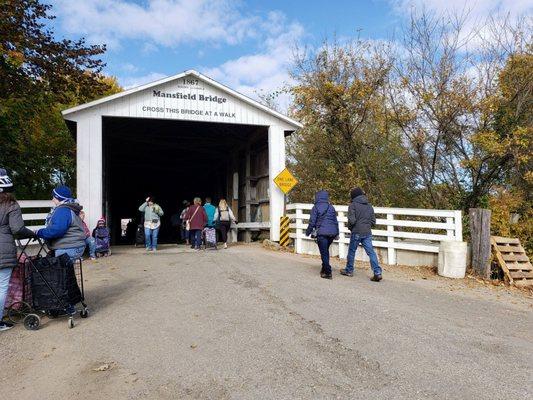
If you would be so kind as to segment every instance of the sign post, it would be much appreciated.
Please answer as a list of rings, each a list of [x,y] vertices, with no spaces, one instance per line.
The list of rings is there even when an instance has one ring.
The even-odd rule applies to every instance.
[[[274,179],[274,182],[278,187],[285,195],[285,199],[284,203],[286,203],[286,196],[296,185],[298,181],[286,167],[285,169],[278,174]],[[285,215],[281,217],[280,224],[280,242],[279,242],[281,246],[286,246],[290,243],[289,236],[289,227],[290,219]]]

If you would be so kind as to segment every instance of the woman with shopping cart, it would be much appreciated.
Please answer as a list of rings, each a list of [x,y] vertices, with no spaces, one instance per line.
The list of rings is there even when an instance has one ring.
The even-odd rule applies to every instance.
[[[39,229],[36,233],[38,237],[44,239],[49,249],[54,251],[55,257],[58,257],[63,254],[67,254],[73,262],[81,258],[85,249],[85,241],[86,235],[83,227],[83,223],[79,215],[82,208],[73,197],[71,190],[66,186],[59,186],[52,191],[52,200],[54,207],[46,219],[46,224],[45,228]],[[69,305],[67,309],[67,313],[72,315],[76,313],[76,309],[73,305]]]
[[[13,194],[13,184],[5,169],[0,168],[0,331],[4,331],[12,328],[13,324],[9,322],[2,322],[5,302],[7,295],[12,271],[17,265],[17,254],[14,236],[21,238],[27,238],[36,236],[33,232],[24,226],[20,207]]]

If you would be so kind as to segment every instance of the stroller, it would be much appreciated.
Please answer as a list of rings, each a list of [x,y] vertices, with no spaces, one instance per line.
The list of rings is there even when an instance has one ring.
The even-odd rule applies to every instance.
[[[95,238],[96,246],[95,250],[97,257],[106,256],[111,255],[110,242],[110,235],[109,228],[106,227],[105,220],[101,219],[97,222],[97,227],[93,231],[93,237]]]
[[[205,227],[202,232],[204,247],[206,249],[211,248],[215,250],[217,250],[217,240],[216,229],[212,227]]]
[[[53,257],[46,253],[45,244],[37,238],[39,248],[35,256],[29,256],[26,251],[29,243],[29,239],[24,245],[20,240],[16,240],[21,252],[18,265],[20,278],[22,282],[22,300],[11,304],[7,310],[6,314],[9,320],[14,323],[23,323],[27,330],[36,330],[40,327],[42,317],[47,316],[52,319],[64,316],[68,318],[68,328],[74,328],[74,316],[67,313],[67,307],[81,303],[82,309],[78,312],[81,318],[88,318],[88,308],[85,302],[84,293],[82,264],[80,258],[73,263],[68,255],[64,254],[58,257]]]

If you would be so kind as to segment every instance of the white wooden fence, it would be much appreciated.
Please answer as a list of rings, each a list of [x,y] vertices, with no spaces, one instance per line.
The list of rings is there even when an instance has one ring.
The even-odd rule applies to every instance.
[[[426,253],[438,253],[440,241],[462,241],[462,212],[457,210],[442,210],[375,207],[376,221],[376,229],[372,229],[373,245],[378,248],[387,248],[388,264],[396,264],[396,251],[400,249]],[[312,204],[295,203],[286,205],[287,215],[291,220],[290,227],[293,231],[290,236],[295,240],[295,253],[304,253],[304,241],[314,241],[304,233],[308,225]],[[346,258],[350,236],[350,232],[347,227],[347,218],[348,206],[342,205],[334,205],[338,216],[340,234],[339,239],[334,242],[338,244],[339,258]]]
[[[51,200],[17,200],[22,210],[23,218],[27,227],[35,231],[41,228],[44,228],[44,222],[53,204]]]

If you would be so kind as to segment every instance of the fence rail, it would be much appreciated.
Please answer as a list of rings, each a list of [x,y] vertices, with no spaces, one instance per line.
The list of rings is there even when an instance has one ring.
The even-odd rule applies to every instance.
[[[457,210],[442,210],[420,209],[375,207],[376,221],[376,229],[372,230],[374,247],[387,248],[388,264],[396,264],[397,257],[396,250],[409,250],[430,253],[438,253],[440,241],[462,241],[462,212]],[[295,203],[287,205],[287,215],[291,220],[290,227],[293,231],[290,236],[295,240],[295,252],[304,253],[304,242],[314,240],[304,234],[313,204]],[[340,238],[334,242],[339,244],[339,258],[346,258],[348,248],[350,232],[347,226],[347,220],[348,206],[340,205],[335,207],[339,224]]]
[[[53,205],[52,200],[17,200],[22,210],[22,214],[25,225],[29,228],[33,230],[37,230],[44,227],[44,223],[50,209]]]

